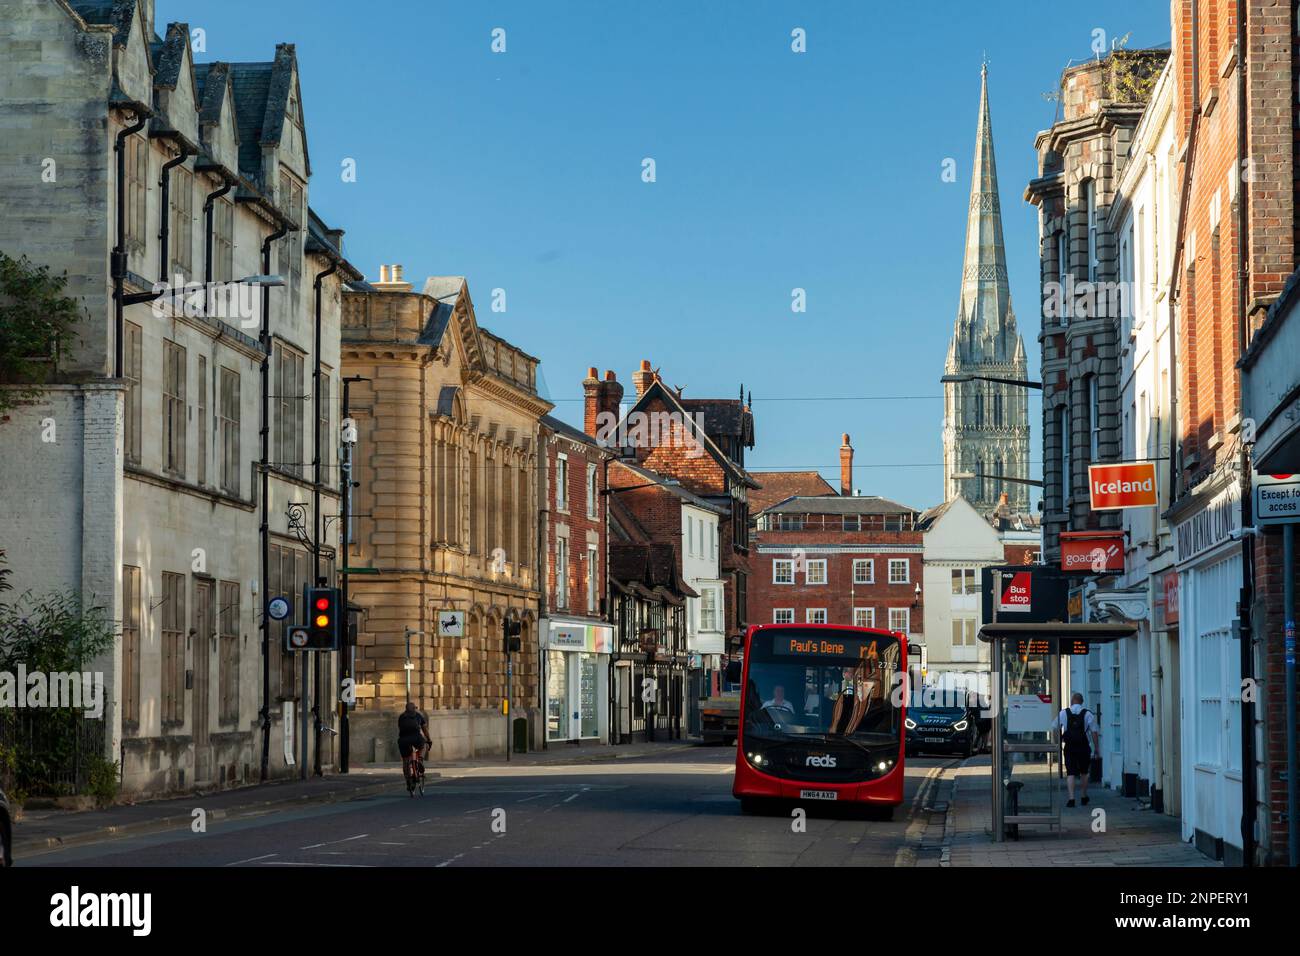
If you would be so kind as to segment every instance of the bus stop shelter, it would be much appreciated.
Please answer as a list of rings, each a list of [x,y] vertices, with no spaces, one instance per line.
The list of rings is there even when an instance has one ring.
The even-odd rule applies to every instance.
[[[996,842],[1003,842],[1008,835],[1018,839],[1020,825],[1036,825],[1059,829],[1061,820],[1061,750],[1055,723],[1061,710],[1069,704],[1065,696],[1061,662],[1063,656],[1089,654],[1092,646],[1135,635],[1137,628],[1133,624],[995,622],[983,625],[978,638],[991,644],[991,665],[993,676],[991,744],[992,756],[992,831]]]

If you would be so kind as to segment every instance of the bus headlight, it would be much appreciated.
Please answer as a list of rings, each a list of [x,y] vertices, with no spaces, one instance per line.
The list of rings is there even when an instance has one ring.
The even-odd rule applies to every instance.
[[[957,731],[962,731],[968,728],[970,722],[966,719],[963,719],[953,725],[953,729]]]
[[[748,761],[755,767],[760,767],[770,764],[770,760],[765,757],[762,753],[756,752],[749,752],[746,755]]]
[[[916,729],[917,725],[910,717],[905,718],[905,725],[906,729],[911,730]]]

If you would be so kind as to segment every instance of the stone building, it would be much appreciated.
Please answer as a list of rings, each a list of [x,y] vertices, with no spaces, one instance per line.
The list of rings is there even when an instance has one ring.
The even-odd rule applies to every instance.
[[[1089,508],[1088,464],[1118,460],[1121,450],[1119,402],[1120,315],[1127,309],[1127,277],[1121,270],[1120,242],[1107,225],[1107,214],[1115,198],[1116,183],[1128,158],[1131,138],[1168,51],[1121,51],[1065,69],[1061,78],[1062,119],[1036,137],[1039,176],[1026,187],[1025,199],[1039,208],[1041,249],[1042,325],[1039,337],[1042,354],[1044,515],[1042,525],[1045,564],[1059,563],[1060,532],[1118,528],[1118,512],[1093,513]]]
[[[13,564],[17,588],[68,589],[103,607],[122,633],[97,667],[108,682],[103,753],[121,764],[122,787],[135,793],[232,784],[298,771],[304,757],[294,718],[306,689],[261,611],[270,596],[295,597],[315,573],[311,536],[337,508],[334,474],[340,284],[358,275],[341,255],[341,236],[309,210],[307,136],[294,47],[282,43],[268,62],[195,64],[185,23],[155,33],[153,0],[7,0],[0,22],[0,178],[0,249],[68,274],[67,291],[84,305],[86,319],[72,360],[39,398],[16,409],[4,425],[0,474],[11,500],[32,503],[11,513],[0,541]],[[272,396],[265,461],[259,440],[262,389]],[[240,280],[277,272],[284,286],[260,288]],[[309,762],[333,760],[317,732]],[[41,442],[39,424],[54,421],[59,440]]]
[[[989,379],[1024,381],[1027,376],[1026,356],[1010,299],[987,89],[987,69],[981,75],[981,93],[958,313],[945,362],[944,463],[945,501],[961,495],[980,512],[993,510],[1003,492],[1009,496],[1013,510],[1028,510],[1029,444],[1028,402],[1025,387]],[[1000,480],[1004,477],[1023,479],[1019,482]]]
[[[553,406],[537,392],[537,359],[478,326],[467,283],[462,277],[433,277],[416,293],[396,265],[382,268],[380,282],[352,286],[344,295],[342,347],[344,374],[365,378],[352,386],[348,415],[356,423],[354,514],[347,551],[349,573],[350,600],[361,609],[355,660],[357,706],[351,721],[352,751],[358,759],[396,759],[396,718],[409,696],[429,718],[435,760],[504,752],[507,739],[505,709],[527,721],[531,746],[540,746],[543,730],[539,701],[538,422]],[[507,664],[502,631],[504,619],[520,621],[522,650]],[[442,634],[440,612],[453,612],[463,623],[462,635]]]

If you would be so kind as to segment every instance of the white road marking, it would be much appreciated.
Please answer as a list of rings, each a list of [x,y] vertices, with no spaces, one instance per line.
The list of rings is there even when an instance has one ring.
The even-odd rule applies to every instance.
[[[234,866],[266,859],[278,855],[275,853],[271,853],[251,858],[226,864],[226,866]]]
[[[538,793],[533,796],[529,797],[516,801],[518,803],[528,802],[534,800],[539,799],[547,795],[544,791],[543,793]]]
[[[314,862],[272,861],[262,864],[266,865],[302,866],[307,867],[336,867],[359,868],[374,868],[370,865],[360,864],[326,863]]]
[[[316,844],[306,846],[299,848],[302,850],[311,849],[315,849],[320,847],[337,843],[348,842],[364,838],[370,835],[368,833],[355,836],[334,841],[328,841]]]
[[[492,809],[491,805],[465,811],[464,812],[466,815],[481,812]]]
[[[578,793],[574,793],[574,794],[567,798],[561,802],[567,803],[572,801],[578,798],[582,794]]]

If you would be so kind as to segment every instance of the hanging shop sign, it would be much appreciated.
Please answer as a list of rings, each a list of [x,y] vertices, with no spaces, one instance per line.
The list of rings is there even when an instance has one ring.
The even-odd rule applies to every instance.
[[[1154,462],[1130,462],[1114,464],[1089,465],[1089,487],[1091,510],[1096,511],[1155,506],[1159,503]]]
[[[1061,532],[1061,566],[1063,571],[1074,574],[1122,573],[1124,569],[1124,531],[1104,532],[1085,532]]]

